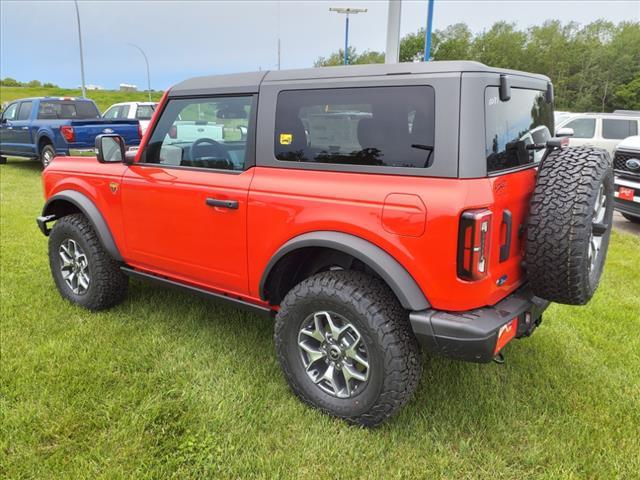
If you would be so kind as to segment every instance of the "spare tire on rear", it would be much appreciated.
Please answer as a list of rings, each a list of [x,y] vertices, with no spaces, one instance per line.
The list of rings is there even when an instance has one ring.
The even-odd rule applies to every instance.
[[[555,149],[543,160],[539,168],[536,186],[531,200],[527,229],[525,257],[528,280],[534,294],[549,301],[574,305],[585,305],[593,295],[598,285],[606,257],[612,225],[614,189],[613,172],[609,154],[603,150],[587,147]]]

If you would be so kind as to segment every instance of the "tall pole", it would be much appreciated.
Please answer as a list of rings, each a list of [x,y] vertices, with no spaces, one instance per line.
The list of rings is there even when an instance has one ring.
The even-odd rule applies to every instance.
[[[401,0],[388,0],[388,12],[387,33],[385,57],[385,63],[390,64],[399,62],[399,51],[401,15]]]
[[[428,6],[427,25],[425,33],[425,38],[424,61],[426,62],[430,60],[431,41],[432,33],[433,14],[434,2],[436,0],[428,0]]]
[[[367,9],[355,8],[329,8],[330,11],[346,15],[345,30],[345,37],[344,56],[343,61],[344,65],[347,65],[349,61],[348,54],[349,17],[350,14],[365,13],[367,12]]]
[[[142,48],[135,44],[129,43],[127,44],[137,49],[138,49],[143,56],[146,64],[147,79],[148,87],[148,94],[149,102],[151,102],[151,92],[150,75],[150,71],[148,59],[145,53]]]
[[[84,71],[83,51],[82,40],[81,27],[79,9],[77,0],[74,0],[75,7],[77,19],[77,26],[79,43],[80,65],[81,71],[82,93],[82,97],[86,98],[85,76]]]
[[[349,16],[347,13],[346,17],[345,26],[345,36],[344,57],[344,65],[348,65],[348,44],[349,24]]]

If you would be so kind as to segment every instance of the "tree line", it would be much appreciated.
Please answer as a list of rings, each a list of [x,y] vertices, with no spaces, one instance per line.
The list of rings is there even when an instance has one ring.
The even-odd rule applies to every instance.
[[[640,110],[640,22],[622,22],[618,24],[602,20],[583,25],[573,22],[564,24],[557,20],[553,20],[522,30],[512,23],[496,22],[490,29],[474,34],[465,23],[458,23],[441,30],[434,31],[432,35],[431,60],[475,60],[494,67],[514,69],[547,75],[553,80],[556,96],[556,109],[575,111],[612,111],[616,109]],[[424,61],[425,29],[416,32],[408,34],[401,39],[400,50],[400,62]],[[358,53],[354,47],[348,47],[349,64],[384,63],[384,53],[368,50]],[[340,50],[326,57],[319,57],[314,64],[318,67],[342,64],[344,51]]]
[[[5,77],[4,79],[0,79],[0,86],[9,87],[22,87],[41,88],[39,87],[48,88],[59,88],[58,85],[51,83],[47,82],[43,83],[37,80],[33,80],[28,82],[21,82],[13,78],[9,77]]]

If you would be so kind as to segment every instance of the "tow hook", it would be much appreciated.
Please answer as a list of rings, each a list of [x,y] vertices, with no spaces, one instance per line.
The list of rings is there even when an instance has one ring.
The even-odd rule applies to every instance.
[[[493,357],[493,362],[494,362],[501,365],[505,363],[505,358],[502,352],[499,352],[498,354]]]

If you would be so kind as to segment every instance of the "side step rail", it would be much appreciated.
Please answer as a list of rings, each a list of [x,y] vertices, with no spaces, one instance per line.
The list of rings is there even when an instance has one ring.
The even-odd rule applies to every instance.
[[[121,267],[122,272],[131,277],[156,282],[170,287],[188,291],[199,295],[208,298],[242,308],[255,313],[266,316],[271,316],[272,310],[267,307],[256,305],[246,301],[186,284],[148,273],[138,271],[128,267],[123,266]]]

